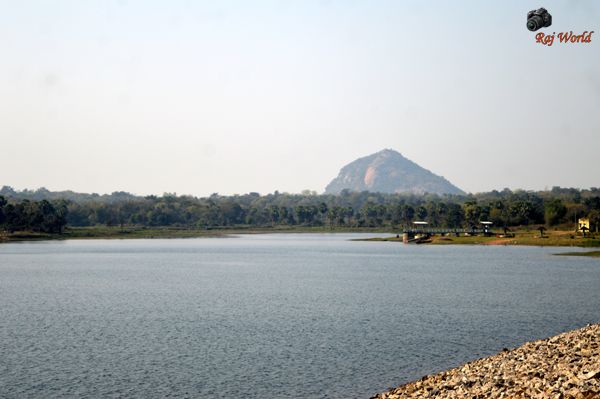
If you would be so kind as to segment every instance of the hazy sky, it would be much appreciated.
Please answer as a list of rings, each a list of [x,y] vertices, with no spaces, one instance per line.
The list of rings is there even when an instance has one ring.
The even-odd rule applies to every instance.
[[[171,192],[196,195],[309,190],[322,191],[343,165],[362,156],[390,147],[470,193],[505,188],[541,189],[557,185],[573,187],[600,186],[600,4],[596,1],[401,1],[127,1],[0,1],[0,184],[22,189],[42,187],[101,193],[123,190],[139,194]],[[525,25],[527,10],[545,6],[553,16],[553,26],[546,33],[595,31],[590,44],[554,44],[551,48],[537,44]]]

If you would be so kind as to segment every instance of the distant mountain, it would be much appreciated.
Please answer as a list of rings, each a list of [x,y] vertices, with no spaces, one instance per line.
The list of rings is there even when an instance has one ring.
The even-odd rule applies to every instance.
[[[464,194],[464,192],[442,177],[435,174],[404,157],[398,152],[390,149],[386,149],[376,153],[356,160],[343,167],[338,176],[329,183],[325,190],[325,194],[336,194],[345,189],[352,191],[365,191],[391,193],[410,193],[421,194],[425,193],[446,194]]]

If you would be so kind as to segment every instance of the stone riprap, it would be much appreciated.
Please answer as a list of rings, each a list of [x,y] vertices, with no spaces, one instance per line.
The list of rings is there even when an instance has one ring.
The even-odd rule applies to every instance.
[[[378,399],[431,398],[465,398],[472,399],[495,398],[585,399],[600,398],[600,324],[593,324],[581,329],[561,334],[547,339],[530,342],[512,350],[505,350],[496,355],[469,363],[457,368],[424,377],[418,381],[412,382],[372,397]]]

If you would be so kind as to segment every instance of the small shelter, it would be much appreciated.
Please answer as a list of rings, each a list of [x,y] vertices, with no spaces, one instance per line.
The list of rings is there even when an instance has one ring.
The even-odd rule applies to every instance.
[[[584,231],[590,231],[590,222],[589,218],[579,218],[578,220],[578,224],[577,231],[579,232]]]
[[[489,221],[480,221],[480,223],[483,227],[483,231],[485,235],[486,235],[490,234],[490,230],[492,225],[493,225],[493,222]]]
[[[417,239],[424,237],[429,237],[429,233],[426,229],[428,222],[424,221],[413,221],[412,225],[413,223],[414,228],[410,234],[406,232],[405,232],[403,236],[403,240],[404,244],[409,242],[410,236],[415,235],[413,236]]]
[[[421,233],[425,233],[427,232],[426,227],[427,229],[428,222],[424,221],[414,221],[413,223],[415,231],[420,234]]]

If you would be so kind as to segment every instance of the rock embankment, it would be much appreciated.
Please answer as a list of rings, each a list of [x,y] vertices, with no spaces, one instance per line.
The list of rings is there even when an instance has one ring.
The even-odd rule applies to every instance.
[[[527,343],[513,350],[505,350],[496,355],[475,361],[458,368],[432,375],[425,376],[421,380],[409,383],[387,392],[376,395],[372,399],[439,398],[467,398],[472,399],[495,398],[538,398],[583,399],[600,398],[600,323],[542,340]]]

